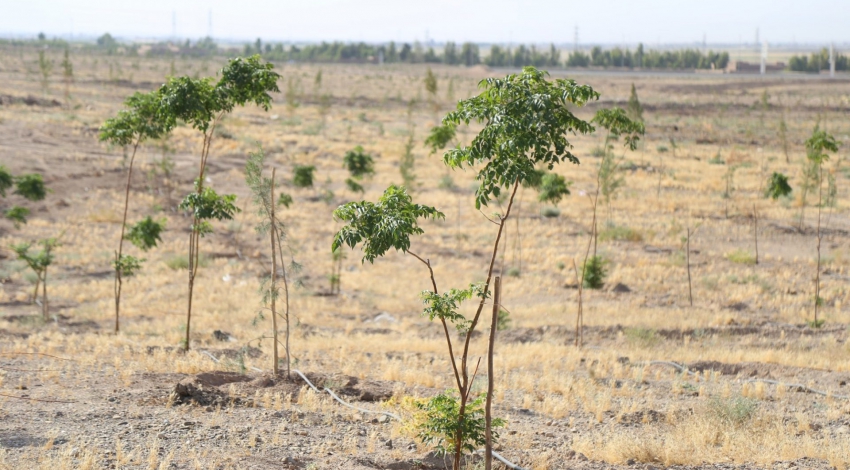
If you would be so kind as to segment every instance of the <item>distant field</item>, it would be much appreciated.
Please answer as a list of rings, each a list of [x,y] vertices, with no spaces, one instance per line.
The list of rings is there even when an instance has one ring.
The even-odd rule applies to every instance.
[[[15,173],[42,172],[52,192],[41,203],[27,203],[33,216],[21,229],[0,221],[0,468],[443,468],[413,436],[411,400],[452,386],[441,330],[422,316],[418,293],[431,285],[423,266],[399,253],[364,265],[359,251],[345,253],[339,295],[328,295],[332,236],[342,226],[331,217],[336,206],[362,196],[346,189],[342,155],[359,144],[376,159],[376,176],[364,182],[366,200],[375,200],[390,183],[402,183],[399,161],[412,134],[415,167],[414,201],[440,208],[447,220],[427,223],[413,250],[431,260],[442,287],[461,287],[484,278],[495,230],[485,217],[501,207],[473,208],[474,171],[447,171],[439,155],[431,155],[422,141],[457,100],[474,95],[478,80],[511,71],[433,66],[439,84],[433,103],[424,89],[425,65],[275,65],[283,77],[271,111],[246,107],[225,118],[213,141],[208,177],[216,191],[237,194],[241,213],[201,241],[205,259],[196,288],[191,353],[179,353],[186,303],[185,257],[191,220],[175,207],[191,189],[201,143],[197,133],[181,125],[167,141],[146,144],[137,158],[130,221],[150,215],[168,219],[161,247],[145,254],[145,270],[124,284],[122,333],[113,336],[112,257],[119,238],[125,176],[123,149],[111,149],[97,142],[98,127],[120,110],[125,96],[158,87],[168,75],[213,76],[224,61],[91,55],[74,55],[74,79],[66,99],[57,52],[47,91],[42,90],[35,49],[0,48],[0,162]],[[625,106],[633,83],[645,111],[646,136],[635,153],[617,147],[624,186],[610,201],[600,200],[598,252],[607,260],[609,274],[601,291],[584,290],[585,347],[574,347],[578,289],[571,263],[581,264],[591,231],[589,194],[594,193],[603,135],[573,139],[581,165],[564,164],[554,169],[572,183],[571,194],[556,208],[538,203],[534,190],[523,189],[498,262],[510,324],[499,336],[495,357],[497,414],[509,421],[500,441],[501,454],[526,468],[582,468],[847,468],[850,463],[850,351],[848,347],[850,259],[849,80],[790,75],[617,74],[553,71],[596,88],[603,98],[575,113],[588,120],[601,106]],[[360,405],[402,414],[406,422],[379,422],[293,383],[271,384],[256,378],[269,367],[271,343],[250,341],[271,331],[269,319],[257,323],[260,279],[269,269],[267,239],[259,237],[243,174],[246,156],[260,145],[295,203],[282,216],[289,225],[292,257],[303,266],[291,299],[295,367],[341,390],[375,387],[381,400]],[[835,206],[823,208],[821,328],[809,327],[815,298],[817,195],[808,194],[805,209],[799,188],[807,139],[817,124],[844,144],[824,168],[836,183]],[[52,321],[42,322],[39,307],[30,303],[34,279],[7,247],[18,242],[63,234],[49,281]],[[181,405],[168,395],[180,380],[193,380],[225,398],[208,406]],[[793,196],[772,202],[761,195],[772,172],[789,174]],[[294,165],[316,165],[314,188],[291,187]],[[212,371],[246,372],[251,377],[209,380],[192,375]],[[484,334],[472,342],[475,358],[487,352]],[[758,214],[758,264],[754,264],[754,208]],[[778,131],[783,118],[787,126],[787,155]],[[688,257],[692,277],[693,307],[688,300]],[[54,403],[19,400],[8,396],[67,401]],[[693,373],[653,361],[676,361]],[[215,330],[225,331],[234,341],[218,341]],[[777,51],[769,61],[785,61],[789,53]],[[477,127],[460,135],[469,141]]]

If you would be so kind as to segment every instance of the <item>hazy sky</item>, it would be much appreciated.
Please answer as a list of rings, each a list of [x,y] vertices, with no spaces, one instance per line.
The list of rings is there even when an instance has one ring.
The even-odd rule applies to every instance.
[[[576,25],[579,30],[579,41],[586,43],[673,43],[702,42],[704,33],[709,43],[754,42],[757,27],[762,41],[807,43],[850,42],[850,0],[840,0],[487,0],[359,0],[353,1],[331,0],[151,0],[137,1],[115,0],[0,0],[0,36],[44,33],[48,35],[98,35],[108,31],[116,36],[131,38],[169,37],[172,33],[172,16],[176,18],[177,37],[197,38],[208,34],[210,11],[213,36],[218,38],[302,41],[336,40],[376,42],[426,40],[444,41],[572,43]]]

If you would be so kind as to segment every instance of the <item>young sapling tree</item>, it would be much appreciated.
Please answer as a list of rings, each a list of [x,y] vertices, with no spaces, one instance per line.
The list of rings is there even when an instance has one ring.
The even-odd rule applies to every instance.
[[[252,197],[262,221],[256,228],[257,232],[262,235],[268,234],[270,242],[271,258],[271,266],[270,275],[264,281],[261,290],[263,294],[263,303],[269,306],[271,312],[273,331],[272,335],[273,347],[273,375],[277,376],[279,367],[279,356],[278,345],[281,343],[279,339],[278,316],[285,323],[285,330],[284,351],[286,355],[286,377],[290,377],[291,359],[289,344],[290,333],[289,298],[289,283],[283,256],[283,242],[286,238],[285,226],[280,219],[276,210],[276,206],[289,206],[292,200],[287,194],[281,192],[275,200],[275,190],[276,184],[275,173],[276,169],[272,169],[271,179],[263,176],[263,169],[265,165],[265,154],[260,148],[257,152],[249,154],[249,158],[245,168],[246,182],[252,193]],[[277,313],[276,302],[280,294],[277,282],[278,260],[282,275],[284,302],[284,309],[282,313]]]
[[[129,202],[135,158],[140,145],[148,139],[159,139],[170,133],[176,122],[162,106],[162,96],[158,90],[148,93],[136,93],[125,100],[127,109],[120,111],[116,117],[106,121],[100,130],[99,139],[113,146],[127,147],[132,146],[128,167],[125,188],[123,215],[118,247],[113,260],[115,313],[114,332],[118,332],[120,328],[119,318],[123,278],[134,275],[144,260],[123,253],[123,243],[126,237]],[[134,243],[145,251],[155,246],[163,226],[149,217],[132,228],[141,238],[136,238],[140,244]]]
[[[822,302],[820,295],[821,248],[822,240],[822,235],[821,218],[824,199],[823,196],[823,164],[829,160],[829,155],[825,152],[837,152],[839,144],[833,136],[824,131],[815,130],[812,135],[805,143],[807,151],[807,158],[810,162],[812,167],[817,170],[817,186],[819,194],[817,224],[816,234],[817,240],[817,251],[814,304],[814,314],[813,321],[808,324],[816,328],[822,326],[823,320],[818,318],[819,308]]]
[[[30,243],[24,243],[13,245],[12,249],[16,254],[19,260],[24,261],[31,270],[35,273],[37,278],[33,295],[32,302],[35,303],[38,295],[39,286],[42,286],[42,292],[41,303],[43,319],[45,322],[49,320],[49,306],[47,289],[48,271],[49,266],[53,263],[54,257],[53,251],[59,246],[58,237],[40,240],[37,244],[41,246],[40,251],[33,253],[30,250],[34,244]]]
[[[410,235],[422,233],[415,219],[440,214],[433,208],[413,204],[403,189],[391,186],[376,205],[367,202],[346,204],[335,212],[336,217],[349,223],[335,237],[334,248],[346,243],[350,248],[364,242],[364,260],[373,261],[392,247],[411,254],[429,269],[433,290],[423,292],[424,312],[431,320],[439,319],[445,334],[457,394],[441,394],[425,405],[427,418],[420,432],[443,451],[453,454],[453,470],[460,470],[462,452],[484,443],[486,428],[480,409],[482,398],[470,401],[472,386],[477,370],[470,370],[469,347],[488,297],[501,239],[512,208],[517,189],[535,174],[535,165],[551,168],[564,161],[578,163],[578,158],[572,154],[568,134],[586,134],[593,131],[592,125],[574,116],[567,105],[581,106],[599,96],[590,86],[577,85],[573,80],[558,79],[548,82],[546,73],[527,66],[521,73],[509,75],[503,79],[487,79],[480,82],[481,94],[457,103],[457,109],[446,116],[442,124],[434,129],[426,142],[435,149],[443,148],[454,139],[457,126],[475,121],[484,126],[469,145],[459,145],[444,153],[444,163],[451,168],[482,165],[476,176],[479,184],[475,194],[475,206],[479,209],[501,195],[503,189],[507,188],[510,194],[504,214],[494,222],[498,227],[485,282],[465,289],[455,289],[439,294],[430,261],[409,251]],[[455,356],[455,348],[448,330],[449,322],[462,334],[463,346],[459,362]],[[471,319],[458,312],[461,302],[477,297],[478,308]]]
[[[65,96],[66,106],[70,106],[69,102],[70,100],[70,87],[73,82],[74,78],[73,69],[73,64],[70,59],[70,52],[68,47],[66,45],[64,52],[64,57],[61,63],[63,76],[63,80],[65,85]]]
[[[216,127],[224,115],[232,111],[234,107],[253,103],[267,111],[271,106],[271,92],[279,92],[277,82],[280,77],[269,63],[262,63],[259,55],[233,59],[221,70],[221,77],[215,84],[210,78],[196,79],[188,77],[171,78],[159,91],[167,119],[184,121],[203,135],[198,175],[194,185],[194,192],[187,195],[181,203],[180,208],[191,212],[193,217],[190,235],[188,269],[188,302],[184,349],[189,350],[193,290],[200,256],[199,246],[201,237],[212,232],[211,220],[229,220],[237,210],[234,195],[219,196],[213,189],[205,187],[207,163]]]
[[[49,81],[53,68],[54,62],[46,57],[46,53],[44,49],[40,49],[38,53],[38,63],[39,69],[41,76],[41,84],[43,95],[46,96],[48,91],[49,85]]]
[[[44,199],[48,191],[44,183],[43,177],[39,174],[27,174],[15,177],[5,166],[0,165],[0,197],[6,198],[6,191],[14,188],[12,193],[20,196],[29,201],[40,201]],[[17,229],[28,220],[25,218],[30,214],[30,210],[22,206],[15,205],[3,211],[3,216],[11,221]]]
[[[343,160],[344,166],[352,176],[345,181],[348,188],[353,192],[364,193],[365,189],[360,183],[364,178],[370,177],[375,174],[373,157],[366,153],[362,146],[358,146],[346,153]]]

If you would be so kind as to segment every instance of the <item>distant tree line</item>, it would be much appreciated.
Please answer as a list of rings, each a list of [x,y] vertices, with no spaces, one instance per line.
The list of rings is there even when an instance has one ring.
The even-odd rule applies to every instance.
[[[725,52],[718,52],[710,51],[704,53],[697,49],[687,49],[667,51],[650,50],[645,52],[643,44],[639,44],[634,52],[628,49],[622,49],[618,47],[608,50],[604,50],[598,46],[592,48],[589,54],[579,51],[572,52],[566,60],[566,67],[612,67],[658,69],[723,69],[729,64],[729,54]]]
[[[830,66],[829,61],[829,52],[827,47],[816,53],[812,53],[808,58],[804,55],[799,56],[795,55],[790,58],[788,65],[788,69],[792,71],[805,72],[819,72],[823,70],[829,70]],[[847,56],[835,52],[835,71],[845,71],[850,70],[850,64]]]

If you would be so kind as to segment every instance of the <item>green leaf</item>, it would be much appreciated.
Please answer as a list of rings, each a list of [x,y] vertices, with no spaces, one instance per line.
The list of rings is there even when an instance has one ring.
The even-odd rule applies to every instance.
[[[563,176],[553,173],[546,173],[542,178],[538,190],[538,201],[543,202],[547,202],[556,205],[561,201],[563,197],[570,194],[569,187],[572,184],[566,182]]]
[[[365,192],[365,188],[353,179],[349,178],[344,181],[351,192],[358,192],[362,194]]]
[[[615,141],[621,136],[625,136],[625,145],[631,150],[635,150],[641,135],[645,134],[645,128],[642,122],[633,120],[629,118],[627,112],[617,107],[607,109],[603,109],[599,110],[591,121],[606,129],[609,133],[608,139]]]
[[[316,169],[314,166],[307,166],[295,165],[293,172],[293,183],[296,187],[300,188],[313,187],[314,174]]]
[[[119,258],[113,261],[113,268],[120,273],[122,277],[130,277],[136,274],[141,268],[141,264],[146,260],[123,254]]]
[[[30,210],[24,207],[18,206],[13,206],[13,207],[5,211],[5,217],[13,222],[15,228],[20,228],[21,224],[26,224],[26,217],[30,214]]]
[[[13,194],[17,194],[31,201],[38,201],[43,200],[46,196],[47,191],[41,174],[28,174],[16,178],[15,183],[16,188]]]
[[[10,189],[14,184],[14,178],[5,166],[0,165],[0,197],[6,197],[6,190]]]
[[[219,221],[232,219],[234,214],[241,210],[235,206],[236,195],[231,194],[227,195],[218,195],[212,188],[204,187],[200,194],[196,192],[192,192],[186,196],[179,206],[180,210],[187,210],[192,212],[194,218],[198,221],[197,225],[193,226],[193,230],[197,230],[202,236],[207,234],[212,233],[212,227],[207,220],[217,220]]]
[[[235,105],[243,106],[247,103],[251,102],[267,111],[271,106],[272,99],[269,93],[280,91],[277,85],[280,75],[273,71],[274,66],[270,63],[262,63],[260,56],[256,54],[250,57],[231,59],[221,71],[221,78],[216,87],[217,94],[221,96],[220,100],[232,108]]]
[[[129,240],[132,244],[145,251],[157,246],[157,243],[162,240],[160,234],[165,228],[165,220],[155,221],[149,216],[130,227],[125,239]]]
[[[176,117],[171,110],[164,105],[161,89],[146,93],[137,92],[125,100],[125,105],[128,109],[120,111],[116,117],[106,121],[100,129],[99,139],[115,146],[126,146],[149,139],[157,139],[161,138],[172,130],[176,123]]]
[[[277,204],[289,208],[293,202],[293,199],[291,195],[285,193],[281,193],[278,199]]]
[[[331,250],[335,250],[344,244],[352,248],[360,243],[364,243],[364,261],[374,262],[376,258],[382,256],[391,248],[406,252],[410,246],[410,236],[425,233],[418,225],[417,218],[445,218],[444,214],[432,207],[412,203],[412,199],[403,187],[392,185],[384,191],[377,204],[365,201],[347,203],[334,211],[334,218],[348,223],[335,235]]]
[[[838,151],[839,144],[833,136],[824,131],[819,130],[815,130],[810,138],[805,143],[808,159],[818,164],[822,163],[829,160],[829,156],[825,152],[827,151],[834,152]]]
[[[351,173],[352,177],[358,180],[374,174],[374,165],[373,158],[369,155],[365,153],[362,146],[358,146],[347,152],[344,157],[344,167]]]
[[[765,191],[765,196],[775,200],[781,197],[789,195],[792,193],[792,189],[788,181],[788,177],[781,173],[774,172],[769,179],[767,187]]]

